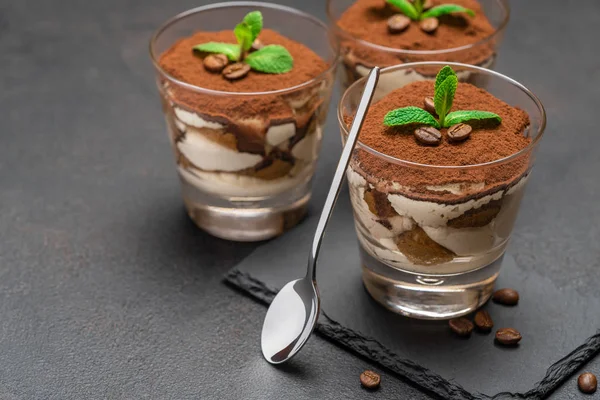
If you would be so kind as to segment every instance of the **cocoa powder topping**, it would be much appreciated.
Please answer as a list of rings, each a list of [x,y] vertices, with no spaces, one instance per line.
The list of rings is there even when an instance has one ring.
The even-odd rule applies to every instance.
[[[392,92],[369,108],[359,139],[364,144],[384,154],[406,161],[436,166],[466,166],[485,163],[501,159],[519,152],[531,142],[531,138],[522,135],[529,125],[529,117],[523,110],[510,106],[484,90],[467,83],[459,83],[452,110],[478,110],[494,112],[502,118],[502,124],[496,125],[471,123],[473,130],[469,138],[462,142],[449,142],[446,129],[441,129],[443,140],[438,147],[424,146],[416,140],[413,134],[414,126],[390,127],[383,125],[383,120],[386,113],[397,108],[412,106],[423,107],[423,98],[433,95],[434,83],[430,81],[420,81],[408,85]],[[455,183],[484,183],[484,187],[477,190],[481,192],[489,191],[498,186],[507,186],[527,172],[529,158],[527,154],[505,163],[490,167],[468,170],[419,168],[390,163],[363,150],[358,150],[355,159],[355,166],[373,185],[385,181],[393,181],[410,188],[417,193],[430,195],[434,200],[461,197],[452,193],[429,193],[428,186]],[[352,116],[345,116],[347,126],[352,121]],[[386,187],[378,190],[389,191]]]
[[[354,37],[368,42],[394,49],[400,49],[421,51],[428,50],[442,50],[460,47],[476,43],[494,34],[495,30],[485,15],[483,9],[477,0],[432,0],[434,6],[447,3],[453,3],[471,9],[477,14],[474,18],[461,13],[439,17],[439,25],[434,32],[428,33],[419,28],[419,21],[413,21],[407,29],[400,33],[389,34],[387,20],[399,12],[383,0],[358,0],[343,13],[337,23],[340,28]],[[400,62],[425,60],[431,56],[406,55],[407,59],[401,60],[395,55],[372,49],[348,41],[342,44],[350,48],[353,54],[360,62],[369,67],[376,65],[382,66],[393,65]],[[454,61],[472,64],[480,64],[489,58],[494,52],[494,43],[487,43],[470,49],[446,55],[445,61]]]
[[[192,51],[193,46],[201,43],[214,42],[236,43],[236,38],[231,30],[215,32],[198,32],[189,37],[181,39],[161,55],[159,62],[161,66],[167,73],[180,80],[198,87],[214,90],[230,92],[261,92],[277,90],[293,87],[306,82],[318,76],[328,68],[328,64],[314,52],[304,45],[285,37],[270,29],[263,29],[260,34],[260,40],[263,45],[279,44],[286,48],[294,58],[294,66],[290,72],[281,74],[268,74],[252,71],[243,80],[237,81],[230,81],[206,70],[202,61],[204,57],[208,55]]]
[[[243,79],[233,80],[206,70],[202,60],[209,55],[192,51],[194,45],[209,42],[236,43],[236,38],[231,30],[215,32],[198,32],[191,36],[179,40],[161,55],[159,62],[164,71],[179,80],[201,88],[226,92],[250,93],[271,91],[289,88],[305,83],[319,76],[329,68],[329,64],[309,48],[270,29],[262,29],[259,38],[263,45],[277,44],[284,46],[290,53],[295,61],[291,71],[281,74],[267,74],[251,70]],[[241,131],[240,135],[260,138],[272,123],[296,122],[297,127],[304,127],[310,116],[322,103],[320,92],[323,79],[299,90],[278,94],[231,96],[220,94],[197,92],[165,80],[165,95],[180,107],[197,113],[207,120],[227,124],[235,122],[236,126],[227,128]],[[302,115],[290,105],[299,99],[306,101],[307,96],[311,99],[306,102]],[[333,76],[328,75],[324,79],[332,82]]]

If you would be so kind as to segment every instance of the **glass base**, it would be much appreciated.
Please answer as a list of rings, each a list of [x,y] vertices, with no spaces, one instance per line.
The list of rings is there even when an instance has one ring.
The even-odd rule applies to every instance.
[[[310,181],[282,195],[268,198],[260,198],[239,200],[221,198],[202,191],[182,179],[182,193],[187,213],[197,226],[212,235],[227,240],[249,242],[267,240],[282,234],[296,225],[305,217],[310,196]]]
[[[360,247],[363,271],[363,281],[366,289],[373,298],[389,310],[412,318],[434,320],[450,319],[471,313],[483,305],[491,296],[502,262],[503,255],[491,264],[476,270],[458,274],[448,275],[432,275],[420,274],[399,270],[382,263],[374,258]]]

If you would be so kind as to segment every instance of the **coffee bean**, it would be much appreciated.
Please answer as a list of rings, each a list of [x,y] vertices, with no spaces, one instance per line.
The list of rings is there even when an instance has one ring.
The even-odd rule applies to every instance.
[[[222,71],[226,67],[229,62],[227,56],[223,54],[211,54],[204,58],[203,63],[205,69],[211,72],[218,73]]]
[[[422,30],[427,33],[432,33],[436,31],[439,25],[439,21],[436,17],[432,17],[430,18],[426,18],[421,21],[419,25]]]
[[[486,332],[490,332],[494,325],[491,317],[488,311],[484,310],[480,310],[475,314],[474,321],[475,325],[479,331]]]
[[[242,78],[247,75],[251,68],[248,64],[240,62],[228,65],[222,72],[224,77],[230,80],[234,80]]]
[[[522,338],[521,334],[516,330],[512,328],[502,328],[497,331],[495,337],[498,342],[503,345],[516,345]]]
[[[265,46],[264,45],[258,38],[254,40],[251,47],[251,51],[256,51],[261,49]]]
[[[449,140],[453,142],[460,142],[465,140],[471,135],[472,128],[469,124],[460,123],[450,127],[447,132]]]
[[[595,375],[591,373],[582,373],[578,378],[578,386],[580,390],[584,393],[588,393],[589,394],[594,393],[597,389],[597,379]]]
[[[416,139],[421,143],[427,145],[432,145],[436,146],[440,144],[441,140],[441,135],[440,131],[433,127],[427,126],[416,129],[414,132]]]
[[[375,389],[379,387],[381,379],[379,374],[369,370],[365,370],[360,376],[360,381],[362,386],[368,389]]]
[[[458,335],[462,337],[466,337],[470,335],[473,330],[474,326],[472,322],[465,318],[456,318],[449,321],[449,325],[452,331]]]
[[[396,14],[388,19],[387,23],[388,27],[388,31],[393,34],[395,33],[399,33],[407,29],[411,22],[411,19],[404,15],[400,14]]]
[[[500,289],[493,293],[493,301],[500,304],[507,305],[516,305],[519,300],[519,295],[517,291],[509,288],[503,288],[505,289]]]
[[[437,118],[437,114],[435,109],[435,105],[433,97],[426,97],[424,100],[424,109]]]

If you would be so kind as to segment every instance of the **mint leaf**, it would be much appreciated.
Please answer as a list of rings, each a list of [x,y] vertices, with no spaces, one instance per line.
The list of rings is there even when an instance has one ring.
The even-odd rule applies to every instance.
[[[444,4],[442,5],[436,6],[423,13],[421,16],[421,19],[429,18],[433,17],[437,17],[448,14],[454,13],[458,13],[460,12],[465,13],[474,18],[475,14],[473,10],[454,4]]]
[[[447,115],[445,120],[444,127],[448,127],[460,123],[476,120],[492,120],[499,124],[503,121],[500,116],[494,113],[485,111],[455,111]]]
[[[193,47],[193,50],[201,52],[214,53],[221,53],[226,55],[231,61],[235,61],[239,60],[240,54],[240,46],[235,44],[224,43],[216,42],[210,42],[198,45]]]
[[[419,14],[420,16],[423,11],[424,5],[424,1],[426,0],[414,0],[412,3],[417,12],[418,16]]]
[[[257,38],[262,29],[263,25],[263,19],[261,11],[254,11],[249,13],[244,17],[243,21],[248,27],[252,35],[252,43]]]
[[[243,51],[248,51],[251,47],[254,40],[251,38],[253,37],[250,27],[245,23],[243,22],[239,24],[234,28],[234,33],[237,40]]]
[[[401,10],[402,13],[413,20],[415,20],[419,19],[419,14],[413,5],[407,0],[386,0],[388,3],[396,7]]]
[[[288,72],[293,68],[293,59],[290,53],[283,46],[277,45],[267,45],[259,50],[248,54],[244,61],[251,66],[251,68],[257,71],[266,73],[277,74]]]
[[[456,76],[455,72],[453,70],[450,66],[447,65],[441,69],[438,73],[436,77],[435,87],[434,91],[437,92],[440,85],[444,82],[447,77],[452,76]]]
[[[434,100],[435,110],[439,117],[439,121],[442,126],[445,126],[445,118],[452,106],[454,98],[458,84],[458,78],[454,75],[449,76],[439,85],[438,90],[435,91]]]
[[[383,123],[387,126],[398,126],[416,123],[433,126],[437,128],[441,128],[439,124],[431,114],[421,108],[413,106],[401,108],[389,112],[385,115]]]

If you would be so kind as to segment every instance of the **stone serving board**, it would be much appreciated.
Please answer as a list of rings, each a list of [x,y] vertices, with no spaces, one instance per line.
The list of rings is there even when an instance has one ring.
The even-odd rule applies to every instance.
[[[373,301],[362,285],[358,248],[347,190],[341,194],[324,241],[319,261],[318,282],[322,298],[322,309],[317,332],[335,343],[392,371],[425,391],[445,399],[534,399],[546,397],[575,371],[600,352],[600,300],[593,296],[586,298],[577,292],[560,290],[550,279],[530,269],[521,268],[508,252],[496,287],[516,288],[522,296],[517,307],[507,307],[491,303],[486,305],[496,325],[491,334],[474,333],[469,339],[458,338],[450,331],[446,322],[413,320],[390,312]],[[318,210],[312,210],[311,216],[299,226],[285,235],[263,245],[228,273],[225,280],[266,304],[270,302],[278,289],[291,280],[303,275],[309,247],[318,217]],[[495,343],[493,331],[501,327],[514,327],[522,333],[523,339],[517,348],[504,348]]]

